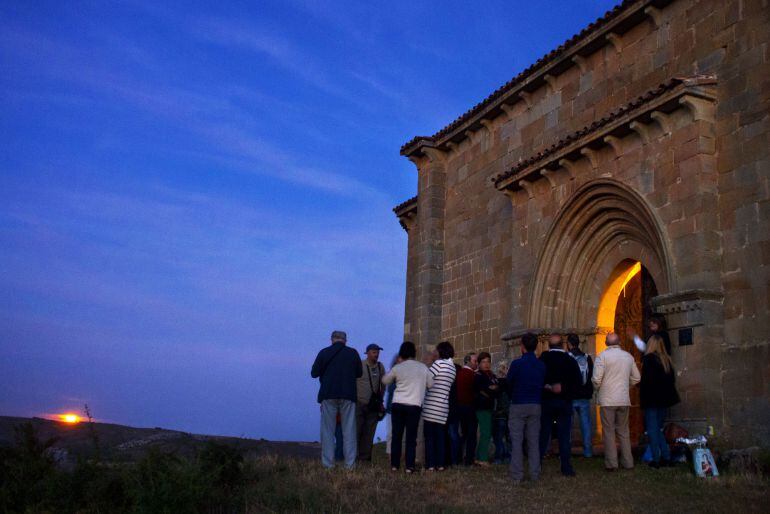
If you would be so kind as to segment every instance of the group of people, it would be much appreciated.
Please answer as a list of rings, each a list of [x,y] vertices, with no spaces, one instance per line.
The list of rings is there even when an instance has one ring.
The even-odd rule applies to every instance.
[[[322,465],[333,467],[335,443],[341,434],[344,465],[352,469],[357,461],[370,461],[377,423],[390,413],[389,444],[391,470],[400,470],[403,456],[406,473],[415,472],[419,437],[424,444],[424,466],[427,471],[442,471],[449,465],[486,465],[510,459],[510,476],[515,483],[523,480],[525,453],[531,481],[539,479],[541,463],[556,436],[562,475],[576,476],[571,463],[572,416],[578,416],[584,457],[593,457],[591,410],[595,395],[602,427],[605,469],[633,468],[629,422],[632,388],[639,384],[640,399],[654,467],[670,465],[669,448],[662,431],[668,408],[679,402],[670,354],[670,342],[659,318],[650,321],[651,335],[646,342],[630,330],[628,335],[642,354],[640,373],[632,354],[622,349],[620,337],[614,333],[606,335],[606,348],[594,360],[580,349],[580,338],[575,334],[550,334],[547,349],[537,354],[539,339],[533,332],[521,336],[521,356],[510,363],[501,362],[493,373],[490,353],[467,353],[460,364],[454,363],[455,351],[450,342],[441,342],[419,362],[416,347],[411,341],[403,342],[389,372],[379,361],[381,346],[370,344],[363,361],[356,350],[347,346],[345,332],[332,332],[332,344],[319,352],[310,374],[320,380]],[[490,456],[490,443],[494,442],[494,456]]]

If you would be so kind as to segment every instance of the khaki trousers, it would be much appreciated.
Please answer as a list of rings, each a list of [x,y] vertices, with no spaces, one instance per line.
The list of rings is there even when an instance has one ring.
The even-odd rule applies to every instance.
[[[600,409],[600,416],[602,427],[605,461],[605,468],[618,469],[618,458],[616,444],[616,435],[620,448],[620,463],[624,469],[632,469],[634,465],[631,447],[629,428],[629,406],[615,407],[606,407],[602,406]]]

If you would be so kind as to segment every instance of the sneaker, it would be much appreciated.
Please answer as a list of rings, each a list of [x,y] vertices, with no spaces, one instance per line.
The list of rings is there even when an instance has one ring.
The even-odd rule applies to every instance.
[[[649,467],[654,469],[658,469],[662,466],[661,465],[659,462],[654,461],[650,461],[648,464]]]
[[[406,468],[405,471],[407,474],[411,474],[414,473],[414,469],[408,468]]]

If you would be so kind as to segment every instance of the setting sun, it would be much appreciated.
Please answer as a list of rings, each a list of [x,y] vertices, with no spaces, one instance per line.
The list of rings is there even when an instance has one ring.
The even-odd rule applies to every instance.
[[[66,423],[75,424],[80,422],[80,418],[78,415],[70,413],[65,413],[67,414],[63,414],[59,415],[59,420]]]

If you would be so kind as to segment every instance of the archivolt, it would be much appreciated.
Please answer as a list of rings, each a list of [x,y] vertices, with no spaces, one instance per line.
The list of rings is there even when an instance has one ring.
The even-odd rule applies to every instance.
[[[654,215],[644,200],[634,191],[618,181],[603,179],[587,183],[578,190],[559,212],[548,232],[539,256],[537,268],[531,290],[529,327],[561,329],[586,329],[594,326],[599,301],[605,286],[617,264],[626,259],[639,260],[651,273],[660,293],[668,292],[674,287],[667,245]]]

